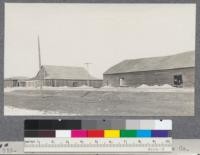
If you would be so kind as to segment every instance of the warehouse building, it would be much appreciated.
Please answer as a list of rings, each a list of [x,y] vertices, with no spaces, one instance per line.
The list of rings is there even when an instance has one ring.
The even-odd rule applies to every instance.
[[[90,75],[87,70],[82,67],[78,67],[58,66],[53,66],[45,65],[44,67],[43,65],[35,77],[31,79],[26,81],[26,86],[29,87],[39,87],[42,80],[42,84],[43,86],[54,87],[62,87],[66,86],[73,87],[78,87],[86,85],[89,86],[97,88],[101,87],[102,85],[103,80],[98,79]]]
[[[137,87],[143,84],[150,85],[150,86],[155,85],[161,85],[168,84],[175,87],[194,87],[195,60],[195,52],[191,51],[190,52],[186,52],[178,54],[167,56],[136,59],[125,60],[117,64],[110,68],[105,72],[104,71],[103,80],[104,85],[107,85],[117,87],[124,86],[133,87]]]

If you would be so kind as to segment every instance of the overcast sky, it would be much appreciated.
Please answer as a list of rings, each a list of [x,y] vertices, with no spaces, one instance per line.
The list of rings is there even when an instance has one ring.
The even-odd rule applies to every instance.
[[[92,63],[90,66],[90,73],[94,76],[101,78],[103,73],[110,67],[126,59],[133,59],[145,57],[163,56],[193,50],[195,49],[195,4],[35,4],[21,4],[7,3],[5,6],[5,77],[21,76],[34,77],[39,69],[38,59],[37,38],[38,34],[40,37],[42,64],[45,65],[70,66],[80,66],[85,67],[84,63],[88,62]]]

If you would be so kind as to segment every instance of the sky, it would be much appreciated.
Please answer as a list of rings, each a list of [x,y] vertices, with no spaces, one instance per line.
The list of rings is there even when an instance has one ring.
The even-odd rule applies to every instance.
[[[105,71],[114,65],[126,59],[132,59],[170,55],[187,51],[195,50],[195,24],[196,4],[79,4],[39,3],[5,3],[5,35],[4,74],[5,78],[19,76],[34,77],[37,73],[39,69],[38,47],[37,38],[40,37],[40,42],[42,65],[71,66],[75,66],[86,67],[85,63],[90,63],[89,68],[89,73],[98,78],[102,78]]]

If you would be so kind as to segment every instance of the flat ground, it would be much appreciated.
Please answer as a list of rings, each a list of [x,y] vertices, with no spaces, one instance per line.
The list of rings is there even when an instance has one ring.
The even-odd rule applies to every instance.
[[[5,92],[4,99],[5,107],[13,107],[13,110],[6,111],[6,108],[4,112],[7,115],[26,115],[22,110],[17,113],[14,108],[19,109],[30,110],[29,115],[33,115],[31,111],[41,111],[40,115],[44,114],[45,115],[104,115],[127,116],[190,116],[194,115],[194,92],[190,90],[186,91],[182,89],[176,88],[178,90],[174,90],[174,89],[166,91],[166,89],[153,91],[149,91],[149,89],[142,89],[141,88],[139,92],[138,89],[118,91],[113,89],[106,90],[102,89],[84,89],[54,90],[56,89],[48,90],[43,90],[41,91],[37,89],[29,90],[16,90]]]

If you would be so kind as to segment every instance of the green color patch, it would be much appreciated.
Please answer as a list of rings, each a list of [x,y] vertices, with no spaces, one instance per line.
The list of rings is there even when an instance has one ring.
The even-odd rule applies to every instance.
[[[120,130],[120,137],[136,137],[136,130]]]

